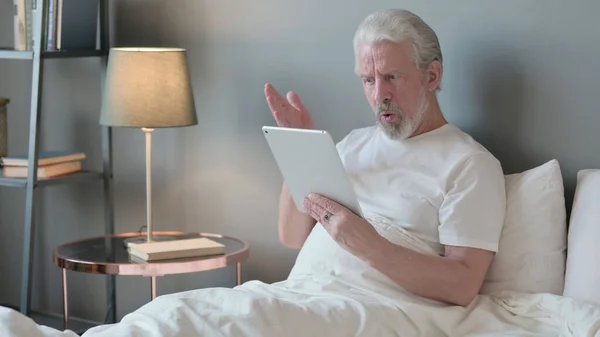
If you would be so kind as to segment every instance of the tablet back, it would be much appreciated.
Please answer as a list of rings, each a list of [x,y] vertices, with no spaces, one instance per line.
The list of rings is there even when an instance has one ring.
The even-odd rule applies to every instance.
[[[283,177],[287,184],[297,209],[303,213],[302,201],[310,193],[320,194],[346,207],[359,216],[363,216],[359,203],[342,163],[331,135],[326,131],[263,126],[263,132]]]

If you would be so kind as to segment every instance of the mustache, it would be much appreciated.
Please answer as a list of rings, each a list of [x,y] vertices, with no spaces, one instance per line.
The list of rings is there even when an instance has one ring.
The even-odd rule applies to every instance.
[[[377,114],[379,115],[383,112],[393,112],[395,113],[402,114],[403,112],[400,106],[390,103],[377,103],[376,108]]]

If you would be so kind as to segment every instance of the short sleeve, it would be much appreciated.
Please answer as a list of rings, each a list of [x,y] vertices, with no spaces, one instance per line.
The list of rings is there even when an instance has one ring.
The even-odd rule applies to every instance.
[[[477,248],[497,252],[499,240],[504,222],[506,210],[506,196],[504,175],[499,161],[492,155],[488,153],[481,153],[469,158],[449,176],[446,194],[439,211],[439,233],[440,243],[444,245],[468,247]]]
[[[348,143],[348,139],[351,138],[354,133],[354,130],[352,130],[338,142],[335,145],[337,150],[340,155],[343,155],[346,151],[346,144]]]

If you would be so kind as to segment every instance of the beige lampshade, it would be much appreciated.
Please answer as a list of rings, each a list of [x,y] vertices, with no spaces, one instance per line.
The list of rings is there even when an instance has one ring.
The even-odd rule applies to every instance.
[[[109,56],[101,109],[100,124],[109,126],[145,128],[159,128],[189,126],[197,124],[194,98],[188,69],[185,49],[173,48],[111,48]]]

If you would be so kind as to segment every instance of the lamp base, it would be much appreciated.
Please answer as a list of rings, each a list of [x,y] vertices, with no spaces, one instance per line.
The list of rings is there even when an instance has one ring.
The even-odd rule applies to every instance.
[[[125,239],[124,242],[125,247],[128,248],[132,246],[133,245],[143,243],[147,243],[147,236],[145,235],[140,235],[142,236],[138,236]],[[152,238],[153,242],[170,241],[181,239],[179,237],[171,236],[161,236],[157,235]]]

